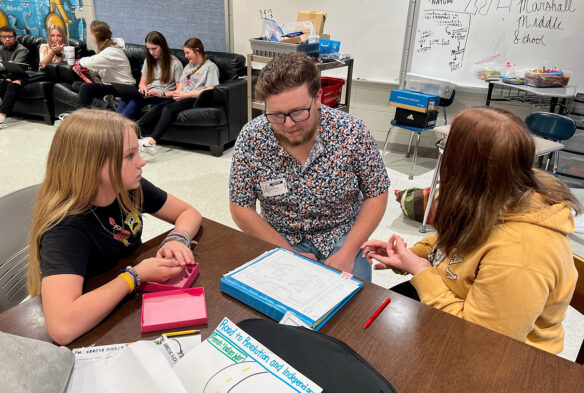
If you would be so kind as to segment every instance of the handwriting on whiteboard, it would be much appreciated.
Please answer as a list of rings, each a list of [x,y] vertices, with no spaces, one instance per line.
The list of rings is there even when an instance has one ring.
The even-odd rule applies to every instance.
[[[443,55],[447,56],[450,70],[454,71],[461,67],[467,40],[470,28],[470,15],[463,13],[439,10],[429,10],[424,12],[423,19],[426,21],[425,25],[433,27],[418,31],[418,37],[415,50],[420,53],[424,53],[439,48]]]
[[[511,30],[507,32],[502,45],[509,44],[513,46],[536,47],[545,47],[553,35],[568,29],[568,23],[567,18],[577,10],[573,0],[559,0],[551,1],[528,0],[428,0],[432,9],[421,10],[420,16],[424,23],[419,24],[417,29],[415,45],[412,49],[419,54],[447,63],[451,73],[463,67],[463,61],[469,36],[473,41],[471,29],[473,18],[491,18],[486,20],[496,21],[498,26],[512,26]]]

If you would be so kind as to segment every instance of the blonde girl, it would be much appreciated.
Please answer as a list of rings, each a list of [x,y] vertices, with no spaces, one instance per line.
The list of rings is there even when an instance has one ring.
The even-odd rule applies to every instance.
[[[55,133],[49,153],[45,178],[40,188],[31,226],[29,268],[27,285],[31,296],[41,295],[47,330],[55,342],[65,345],[97,325],[126,296],[143,281],[163,282],[180,272],[185,265],[195,263],[189,243],[200,227],[201,216],[193,207],[156,187],[141,176],[144,163],[138,152],[137,125],[120,114],[100,110],[82,109],[74,112],[64,120]],[[89,277],[113,270],[119,260],[134,251],[141,244],[142,213],[148,213],[175,225],[175,230],[165,239],[155,257],[146,259],[102,286],[87,292],[83,291],[85,282]]]
[[[39,69],[44,68],[47,64],[63,62],[66,60],[63,50],[64,47],[68,45],[66,34],[64,29],[59,25],[52,25],[47,28],[48,37],[48,41],[46,44],[42,44],[39,48],[39,57],[40,61],[39,65]]]

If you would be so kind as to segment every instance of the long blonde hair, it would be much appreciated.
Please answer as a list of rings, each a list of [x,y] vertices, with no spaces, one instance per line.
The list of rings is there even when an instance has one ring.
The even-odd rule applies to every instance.
[[[109,164],[109,177],[118,202],[125,213],[138,212],[142,199],[141,188],[129,191],[124,188],[121,173],[123,160],[124,138],[126,130],[130,129],[138,134],[139,130],[136,123],[119,114],[110,111],[90,109],[80,109],[65,118],[55,133],[48,155],[45,178],[40,187],[33,215],[29,237],[29,263],[27,286],[32,297],[40,294],[41,275],[40,262],[40,242],[43,235],[62,221],[65,217],[82,213],[91,208],[99,190],[100,176],[103,166]]]
[[[66,33],[63,27],[59,25],[55,24],[48,26],[47,31],[47,41],[50,48],[51,46],[51,31],[56,30],[61,34],[62,40],[61,44],[63,44],[66,46],[68,45],[68,41]]]

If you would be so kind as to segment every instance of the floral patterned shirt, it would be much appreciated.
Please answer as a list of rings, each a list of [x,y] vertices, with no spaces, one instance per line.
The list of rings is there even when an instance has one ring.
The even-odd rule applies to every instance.
[[[314,145],[305,164],[301,165],[297,160],[285,151],[276,138],[265,116],[259,116],[244,126],[237,139],[232,160],[229,189],[231,202],[242,207],[255,208],[257,199],[260,203],[262,216],[276,231],[285,236],[291,245],[296,245],[303,239],[309,239],[324,255],[328,255],[340,238],[352,228],[364,198],[377,197],[388,190],[390,182],[376,142],[362,121],[347,113],[322,105],[320,125]]]

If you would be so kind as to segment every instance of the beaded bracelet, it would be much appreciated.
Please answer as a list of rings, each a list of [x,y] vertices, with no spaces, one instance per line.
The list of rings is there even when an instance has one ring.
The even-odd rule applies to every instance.
[[[184,237],[189,241],[193,238],[192,237],[188,231],[180,229],[175,228],[169,232],[169,235],[180,235]]]
[[[173,235],[168,235],[161,243],[159,247],[161,248],[163,245],[169,241],[177,241],[181,243],[182,243],[189,248],[190,248],[190,242],[188,242],[188,240],[181,236]]]
[[[191,243],[196,244],[196,242],[191,240],[190,234],[187,231],[178,229],[173,229],[165,238],[161,243],[159,247],[160,249],[167,241],[177,241],[184,244],[187,248],[191,249]]]
[[[132,266],[127,266],[125,270],[126,270],[127,273],[131,275],[134,281],[135,286],[136,290],[140,285],[140,277]]]
[[[118,275],[121,277],[128,283],[129,287],[129,294],[133,293],[135,289],[135,283],[133,277],[127,272],[125,272]]]

